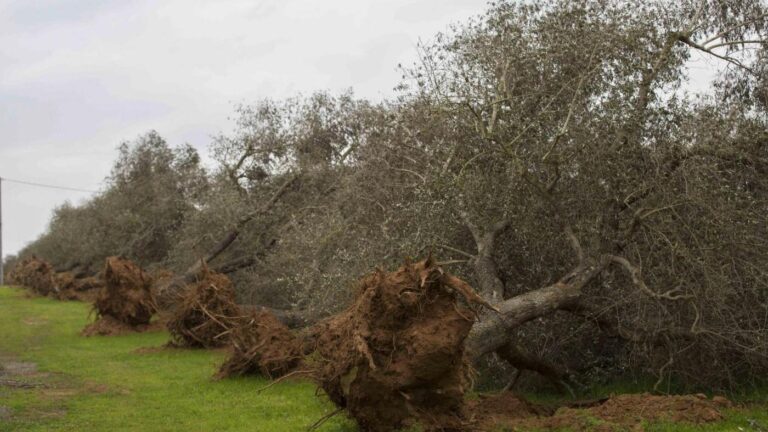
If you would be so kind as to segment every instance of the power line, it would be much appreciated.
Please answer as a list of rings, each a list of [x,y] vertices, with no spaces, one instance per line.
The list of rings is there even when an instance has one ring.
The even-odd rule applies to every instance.
[[[40,183],[21,180],[6,178],[8,177],[0,177],[0,180],[9,182],[31,186],[53,189],[72,191],[78,192],[93,193],[98,193],[98,191],[70,187],[53,185]]]

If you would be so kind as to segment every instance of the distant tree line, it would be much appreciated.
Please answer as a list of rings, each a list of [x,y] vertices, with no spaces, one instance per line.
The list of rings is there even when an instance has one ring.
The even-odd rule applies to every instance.
[[[432,253],[503,311],[478,323],[467,343],[496,362],[535,371],[564,386],[625,373],[654,377],[659,385],[669,383],[727,387],[768,374],[768,69],[765,56],[768,7],[764,1],[730,0],[653,1],[557,0],[530,3],[504,0],[490,4],[487,11],[418,47],[420,62],[404,68],[396,98],[377,103],[357,98],[350,92],[336,95],[323,92],[282,100],[265,100],[236,108],[236,129],[210,144],[215,166],[206,170],[192,146],[172,147],[155,131],[123,144],[102,192],[82,206],[63,205],[55,210],[47,231],[18,254],[43,256],[58,268],[98,272],[107,256],[122,255],[149,269],[166,268],[179,272],[214,251],[210,265],[232,276],[242,302],[328,314],[345,306],[354,280],[378,266],[388,267]],[[701,96],[685,94],[690,78],[684,65],[695,53],[722,67],[713,87]]]

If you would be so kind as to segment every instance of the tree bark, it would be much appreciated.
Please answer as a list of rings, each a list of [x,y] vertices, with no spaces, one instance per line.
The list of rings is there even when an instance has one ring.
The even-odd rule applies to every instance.
[[[606,264],[602,263],[589,262],[579,266],[555,284],[522,294],[496,304],[499,314],[487,314],[482,321],[474,325],[465,343],[471,358],[476,359],[495,351],[507,344],[510,331],[531,320],[551,313],[557,310],[576,305],[582,295],[582,288],[603,270]]]
[[[290,185],[294,183],[298,178],[298,174],[291,174],[287,180],[278,189],[267,202],[255,210],[243,216],[237,221],[235,225],[222,239],[222,240],[213,247],[204,258],[204,262],[207,264],[213,261],[233,243],[238,237],[242,229],[254,218],[268,212],[279,200],[286,191]],[[190,274],[194,277],[199,273],[203,261],[198,260],[184,272],[186,276]]]
[[[459,214],[470,231],[475,241],[477,250],[477,254],[470,259],[471,263],[473,267],[477,281],[479,294],[485,298],[488,302],[495,303],[501,301],[504,297],[504,284],[500,278],[497,266],[493,257],[497,238],[509,225],[511,221],[508,219],[496,223],[486,230],[481,230],[477,225],[473,223],[467,212],[461,210]]]

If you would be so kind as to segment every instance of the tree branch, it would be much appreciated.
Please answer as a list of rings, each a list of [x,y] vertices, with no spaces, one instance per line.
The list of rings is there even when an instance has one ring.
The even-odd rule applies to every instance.
[[[698,44],[691,40],[689,36],[682,34],[678,35],[678,40],[682,42],[691,47],[706,53],[723,60],[747,71],[751,74],[756,76],[757,74],[754,70],[745,65],[738,60],[731,57],[721,55],[704,46]]]
[[[670,300],[672,301],[692,298],[691,295],[677,295],[675,294],[681,291],[677,288],[662,293],[658,293],[650,289],[645,283],[641,277],[641,269],[633,265],[625,258],[614,255],[608,255],[607,257],[612,261],[624,267],[630,275],[634,284],[643,292],[651,298]]]
[[[456,248],[454,248],[450,246],[442,244],[437,244],[434,246],[444,249],[457,253],[466,257],[470,259],[474,259],[476,256]]]
[[[578,239],[571,228],[570,224],[566,224],[564,230],[570,242],[571,246],[575,253],[577,257],[579,265],[584,265],[586,258],[582,247]]]

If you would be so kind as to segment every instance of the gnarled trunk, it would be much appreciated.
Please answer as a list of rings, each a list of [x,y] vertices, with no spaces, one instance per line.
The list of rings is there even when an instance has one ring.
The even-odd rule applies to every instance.
[[[522,294],[496,304],[500,312],[496,314],[488,314],[479,322],[474,325],[465,343],[470,355],[475,359],[492,352],[504,346],[509,340],[510,331],[531,320],[576,304],[582,295],[582,288],[604,269],[604,263],[590,263],[578,267],[555,284]]]

